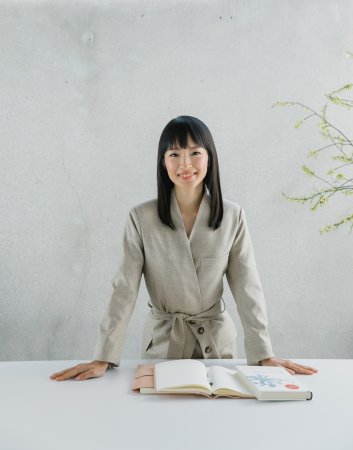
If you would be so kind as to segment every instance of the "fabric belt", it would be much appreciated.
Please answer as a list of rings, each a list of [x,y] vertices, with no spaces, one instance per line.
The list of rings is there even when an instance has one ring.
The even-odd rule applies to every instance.
[[[160,309],[148,302],[148,305],[151,309],[154,316],[161,319],[172,321],[172,326],[168,351],[167,358],[170,359],[182,359],[183,357],[185,342],[185,321],[190,330],[191,328],[189,322],[194,321],[199,325],[204,321],[211,320],[216,318],[225,311],[225,303],[222,297],[211,308],[195,315],[191,315],[184,313],[169,313]],[[209,354],[209,358],[221,359],[220,354],[212,336],[207,327],[204,327],[204,334],[207,338],[211,351]],[[196,341],[197,339],[192,331],[191,331],[191,335],[195,337],[192,348],[189,347],[187,352],[186,358],[190,358]],[[222,301],[224,306],[222,311]]]

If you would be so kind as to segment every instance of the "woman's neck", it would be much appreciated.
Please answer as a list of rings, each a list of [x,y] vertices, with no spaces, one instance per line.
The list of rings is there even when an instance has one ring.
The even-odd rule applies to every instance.
[[[203,185],[200,184],[193,189],[188,190],[179,188],[175,186],[174,187],[176,197],[179,207],[181,214],[188,216],[192,215],[197,214],[198,210],[204,194],[205,189]]]

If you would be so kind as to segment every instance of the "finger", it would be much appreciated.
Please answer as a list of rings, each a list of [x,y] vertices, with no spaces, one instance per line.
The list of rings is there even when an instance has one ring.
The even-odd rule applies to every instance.
[[[299,367],[310,370],[315,371],[317,371],[317,369],[297,363],[294,362],[289,360],[284,360],[288,363],[293,364]]]
[[[93,370],[88,370],[84,372],[75,377],[75,380],[79,381],[87,379],[94,377],[96,377],[96,375]]]
[[[300,367],[310,370],[316,372],[318,372],[318,369],[303,365],[300,365]]]
[[[276,366],[281,367],[282,367],[286,370],[292,375],[294,375],[295,372],[291,369],[287,367],[283,364],[279,363],[276,363]]]
[[[76,366],[72,366],[74,367],[67,368],[61,371],[53,373],[51,376],[52,377],[60,376],[61,375],[67,372],[68,371],[72,370],[78,367],[78,365]]]
[[[285,367],[288,367],[292,369],[297,373],[307,374],[311,374],[317,370],[310,367],[295,363],[289,360],[285,360],[284,362]]]
[[[58,381],[59,379],[59,381],[74,377],[81,373],[84,370],[81,368],[76,368],[74,369],[68,370],[63,374],[54,378]]]

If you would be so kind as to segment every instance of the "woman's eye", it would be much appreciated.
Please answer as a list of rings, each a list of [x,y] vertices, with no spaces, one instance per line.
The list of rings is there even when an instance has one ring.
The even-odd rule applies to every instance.
[[[178,156],[180,156],[178,154],[174,153],[169,155],[171,156],[171,157],[175,155]],[[197,153],[202,154],[198,151],[194,151],[193,154]]]

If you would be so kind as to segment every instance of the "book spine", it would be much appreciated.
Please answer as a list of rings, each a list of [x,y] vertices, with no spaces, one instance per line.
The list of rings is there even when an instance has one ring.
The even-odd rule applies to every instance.
[[[246,376],[238,370],[236,375],[245,386],[246,387],[255,395],[257,399],[261,399],[261,392],[257,387],[257,386],[250,382]]]

